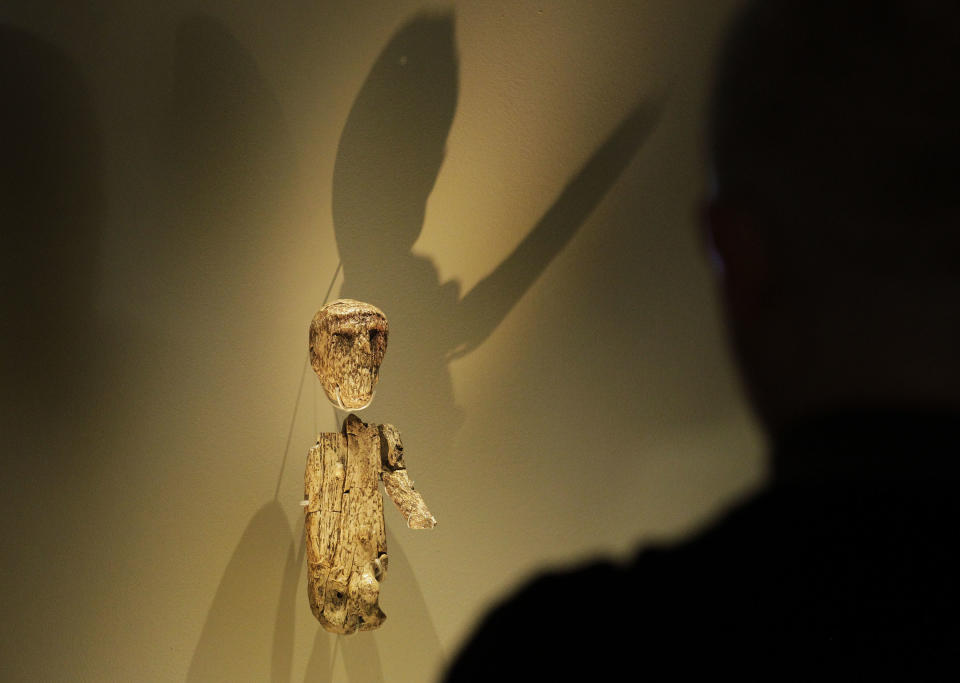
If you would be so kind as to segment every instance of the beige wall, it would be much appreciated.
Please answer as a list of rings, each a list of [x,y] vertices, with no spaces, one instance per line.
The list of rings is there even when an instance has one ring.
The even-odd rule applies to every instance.
[[[697,135],[710,49],[733,1],[460,2],[424,13],[416,2],[234,2],[97,0],[86,3],[35,1],[0,6],[4,85],[4,207],[4,385],[0,678],[7,680],[419,681],[432,679],[490,601],[545,564],[567,563],[590,553],[624,554],[646,538],[682,533],[703,522],[762,478],[761,442],[737,392],[693,218],[701,183]],[[336,274],[331,294],[366,299],[386,310],[393,329],[377,398],[363,418],[396,424],[404,434],[410,471],[440,523],[432,532],[410,532],[392,507],[387,510],[390,569],[380,601],[389,618],[380,631],[340,639],[321,630],[306,605],[301,524],[302,467],[317,430],[335,431],[338,419],[306,367],[306,329]]]

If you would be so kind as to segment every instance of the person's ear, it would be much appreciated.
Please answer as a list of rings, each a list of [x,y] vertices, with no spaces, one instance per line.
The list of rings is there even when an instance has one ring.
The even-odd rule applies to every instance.
[[[729,315],[738,321],[748,321],[761,315],[770,295],[771,283],[771,266],[769,252],[764,235],[754,215],[740,209],[711,199],[702,205],[700,220],[705,247],[714,269]]]

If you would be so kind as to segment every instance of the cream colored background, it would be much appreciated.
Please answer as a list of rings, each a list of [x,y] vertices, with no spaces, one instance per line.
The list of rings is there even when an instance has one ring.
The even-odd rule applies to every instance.
[[[306,605],[301,522],[302,467],[316,430],[336,430],[336,417],[305,368],[307,327],[340,263],[330,215],[334,161],[350,107],[382,49],[424,6],[417,2],[34,1],[3,3],[0,20],[23,70],[54,94],[23,118],[60,133],[65,151],[40,161],[47,180],[3,219],[7,257],[20,279],[5,286],[8,381],[4,385],[0,678],[12,681],[431,681],[489,602],[542,566],[565,564],[596,552],[623,556],[647,538],[677,535],[703,523],[762,478],[761,442],[742,402],[726,351],[694,218],[701,186],[698,131],[711,48],[733,1],[533,2],[464,1],[432,8],[452,14],[459,73],[458,97],[443,159],[412,254],[397,254],[427,279],[378,281],[372,291],[399,302],[397,314],[366,291],[341,292],[383,306],[393,326],[378,397],[363,419],[395,423],[404,434],[409,468],[440,524],[433,532],[410,532],[392,507],[387,510],[390,568],[380,600],[389,618],[380,631],[340,639],[321,630]],[[637,103],[659,112],[634,156],[563,249],[509,301],[506,314],[470,353],[452,360],[416,352],[439,318],[416,314],[415,297],[446,295],[452,305],[496,269],[534,228],[587,160]],[[6,92],[4,106],[36,106]]]

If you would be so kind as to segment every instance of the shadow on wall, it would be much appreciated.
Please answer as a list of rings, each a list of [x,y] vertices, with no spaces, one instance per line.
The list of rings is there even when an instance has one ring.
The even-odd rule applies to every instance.
[[[257,351],[236,342],[239,333],[248,331],[250,320],[270,320],[277,304],[262,297],[263,280],[258,279],[277,252],[287,246],[289,205],[297,184],[294,148],[280,104],[253,57],[219,21],[205,14],[193,14],[177,26],[172,94],[165,117],[164,137],[157,151],[162,166],[167,195],[162,203],[170,214],[160,221],[153,248],[163,267],[161,303],[169,308],[162,313],[181,323],[184,316],[195,316],[204,324],[196,326],[195,344],[203,334],[203,349],[220,342],[229,343],[238,355]],[[256,373],[257,363],[251,363],[247,380]],[[211,352],[207,362],[218,363],[218,356]],[[251,273],[246,280],[238,280],[236,273]],[[231,290],[225,290],[223,282],[231,282]]]
[[[250,53],[216,19],[199,13],[183,20],[178,27],[171,108],[167,115],[167,184],[172,215],[166,223],[161,246],[166,261],[184,277],[170,279],[179,289],[174,298],[197,299],[204,318],[219,320],[216,326],[227,338],[238,321],[230,319],[229,296],[218,289],[228,270],[249,271],[251,262],[259,257],[258,237],[278,220],[272,213],[289,189],[292,153],[279,106]],[[298,545],[283,507],[276,496],[261,507],[247,525],[223,573],[190,662],[187,681],[247,680],[269,667],[271,681],[286,683],[292,679],[296,601],[305,549],[302,539]],[[247,297],[244,312],[250,315],[262,315],[259,309],[256,297]],[[296,420],[306,371],[305,366],[292,420]]]
[[[99,436],[90,422],[101,410],[105,387],[113,380],[113,363],[123,351],[95,307],[99,283],[100,234],[105,213],[100,130],[83,74],[66,54],[39,38],[9,26],[0,26],[0,229],[0,440],[2,444],[0,480],[6,484],[0,503],[0,537],[4,546],[2,594],[4,617],[0,630],[0,667],[37,663],[54,679],[84,641],[84,618],[93,612],[101,595],[86,580],[93,565],[108,573],[76,540],[89,522],[86,492],[96,489],[107,458],[93,445]],[[59,624],[57,632],[78,634],[67,644],[50,637],[50,623]]]
[[[69,59],[56,48],[13,28],[0,26],[0,91],[5,99],[0,111],[2,150],[0,164],[0,228],[3,238],[0,254],[0,302],[4,332],[0,336],[3,385],[3,419],[19,432],[38,418],[43,422],[54,416],[69,423],[72,415],[79,424],[79,398],[91,388],[98,322],[95,306],[98,271],[99,230],[105,210],[101,184],[100,138],[83,78]]]
[[[304,545],[296,552],[288,521],[279,502],[275,500],[264,505],[249,523],[225,571],[208,614],[189,669],[187,681],[248,680],[253,672],[261,670],[263,662],[270,661],[271,681],[290,681],[293,652],[294,606],[300,565],[303,561]],[[267,629],[274,614],[272,640]],[[279,584],[279,591],[270,588]]]
[[[411,252],[423,225],[428,198],[440,171],[458,97],[458,66],[453,13],[419,13],[401,27],[379,55],[354,102],[340,139],[334,171],[332,210],[336,238],[345,278],[339,296],[369,301],[387,313],[391,327],[390,348],[374,405],[375,421],[396,423],[409,450],[409,464],[441,524],[445,505],[455,505],[457,493],[431,490],[431,470],[451,455],[451,445],[463,418],[455,402],[448,362],[480,345],[496,328],[570,240],[624,170],[656,123],[659,104],[636,106],[571,179],[556,200],[510,256],[463,296],[456,282],[440,283],[434,263]]]

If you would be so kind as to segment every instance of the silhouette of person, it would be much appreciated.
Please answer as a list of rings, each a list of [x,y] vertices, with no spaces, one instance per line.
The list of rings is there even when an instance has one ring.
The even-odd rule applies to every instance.
[[[491,611],[449,668],[447,681],[496,679],[593,680],[665,671],[674,679],[727,673],[749,678],[818,680],[852,676],[866,680],[929,675],[956,651],[958,580],[955,533],[960,445],[960,201],[960,4],[953,0],[752,0],[737,14],[719,59],[708,116],[707,149],[714,182],[702,216],[733,348],[749,397],[771,441],[772,477],[765,489],[732,509],[711,528],[674,544],[642,548],[627,565],[599,562],[539,577]]]

